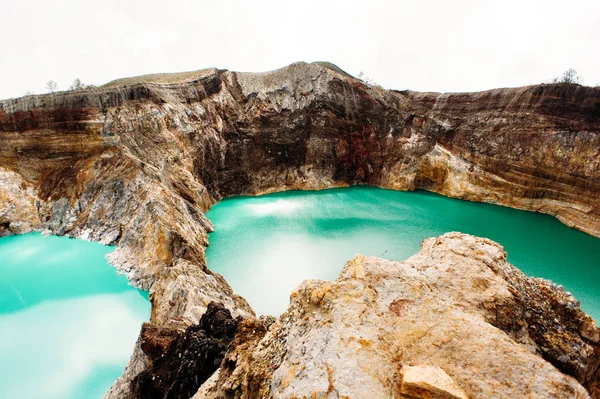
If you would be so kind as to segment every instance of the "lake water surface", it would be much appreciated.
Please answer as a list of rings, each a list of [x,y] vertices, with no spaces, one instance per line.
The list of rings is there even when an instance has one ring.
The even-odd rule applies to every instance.
[[[487,204],[457,200],[426,192],[402,192],[366,187],[352,187],[320,191],[289,192],[253,197],[237,197],[223,200],[206,213],[215,226],[215,231],[209,235],[210,245],[207,251],[209,269],[223,274],[237,293],[245,297],[258,314],[278,315],[287,309],[290,292],[306,279],[335,279],[348,259],[357,253],[397,260],[405,260],[417,252],[422,239],[455,231],[489,238],[503,245],[508,252],[508,260],[528,275],[550,279],[572,292],[581,303],[581,308],[596,319],[600,321],[600,240],[567,227],[551,216]]]
[[[0,398],[73,399],[100,399],[123,371],[131,354],[142,323],[150,318],[150,305],[146,294],[128,285],[127,277],[117,275],[116,270],[108,264],[105,255],[113,249],[100,244],[54,236],[45,237],[38,233],[0,238]]]

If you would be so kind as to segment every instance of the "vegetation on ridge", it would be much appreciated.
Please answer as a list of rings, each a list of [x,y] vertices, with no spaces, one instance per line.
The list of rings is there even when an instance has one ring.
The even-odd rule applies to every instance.
[[[99,87],[111,87],[144,83],[153,83],[166,84],[181,83],[200,79],[204,77],[216,68],[208,68],[200,70],[175,73],[159,73],[116,79]]]

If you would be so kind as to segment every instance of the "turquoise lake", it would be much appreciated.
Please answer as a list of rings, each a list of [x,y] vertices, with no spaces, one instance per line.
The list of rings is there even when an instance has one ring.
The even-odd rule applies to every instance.
[[[401,261],[417,253],[422,239],[454,231],[458,231],[492,239],[504,246],[508,253],[508,260],[528,275],[550,279],[563,286],[581,302],[581,308],[598,321],[600,317],[600,239],[567,227],[551,216],[487,204],[457,200],[426,192],[402,192],[366,187],[352,187],[320,191],[287,192],[254,197],[235,197],[218,202],[207,214],[216,230],[209,235],[210,247],[206,250],[209,268],[223,275],[237,293],[245,297],[258,314],[278,315],[287,309],[290,292],[306,279],[335,280],[347,260],[357,253]]]
[[[100,244],[54,236],[45,237],[38,233],[0,238],[0,398],[73,399],[100,399],[123,371],[131,354],[142,323],[150,318],[150,305],[146,294],[128,285],[127,276],[117,275],[116,269],[109,265],[105,256],[114,249]]]

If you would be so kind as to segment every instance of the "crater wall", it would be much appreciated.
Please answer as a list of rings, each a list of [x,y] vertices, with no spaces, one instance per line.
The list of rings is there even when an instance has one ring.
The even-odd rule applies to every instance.
[[[316,189],[361,184],[401,190],[423,189],[462,199],[492,203],[551,214],[570,226],[600,238],[600,89],[566,84],[541,85],[473,93],[446,94],[388,90],[370,86],[327,63],[299,63],[268,73],[242,73],[213,69],[196,73],[118,82],[104,87],[0,101],[0,236],[38,230],[96,241],[117,246],[109,261],[127,274],[135,285],[151,291],[153,325],[182,329],[197,322],[211,301],[221,302],[236,317],[254,315],[248,303],[234,293],[224,279],[207,268],[204,252],[212,223],[203,215],[213,203],[227,196],[297,189]],[[128,373],[141,369],[148,360],[138,346]],[[113,397],[128,395],[126,378],[114,387]]]

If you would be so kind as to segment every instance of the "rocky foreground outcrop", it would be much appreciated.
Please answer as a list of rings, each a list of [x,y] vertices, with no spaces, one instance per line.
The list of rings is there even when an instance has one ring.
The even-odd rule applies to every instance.
[[[490,240],[457,233],[449,233],[440,237],[425,240],[418,254],[401,263],[358,255],[347,263],[336,281],[306,281],[292,294],[290,309],[275,322],[247,319],[239,326],[238,333],[219,370],[201,389],[194,398],[535,398],[600,398],[600,332],[591,318],[577,308],[574,298],[548,281],[528,277],[508,263],[503,248]]]
[[[242,73],[213,69],[174,75],[160,75],[117,81],[101,88],[0,101],[0,236],[38,230],[116,245],[109,261],[127,274],[134,285],[151,290],[151,331],[174,328],[182,331],[198,322],[212,300],[221,303],[235,316],[251,317],[254,313],[246,301],[234,293],[222,277],[209,271],[204,254],[212,224],[203,214],[220,198],[238,194],[254,194],[293,189],[318,189],[356,184],[365,184],[401,190],[425,189],[453,197],[488,202],[552,214],[570,226],[600,237],[600,89],[566,84],[543,85],[460,94],[401,92],[370,86],[328,63],[300,63],[267,73]],[[129,397],[133,378],[151,365],[151,360],[138,343],[128,370],[115,386],[111,397]],[[575,375],[582,372],[563,358],[566,372]],[[563,341],[549,341],[545,345],[551,353]]]

